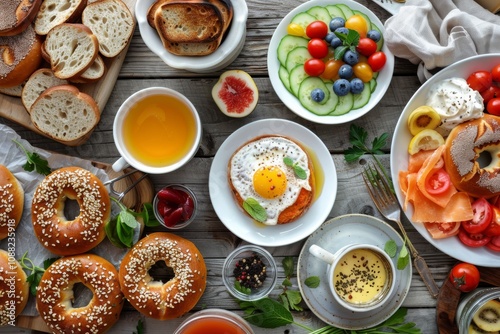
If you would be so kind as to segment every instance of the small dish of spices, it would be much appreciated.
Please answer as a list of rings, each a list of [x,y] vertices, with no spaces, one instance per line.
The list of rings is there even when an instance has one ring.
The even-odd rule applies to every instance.
[[[222,275],[224,284],[228,290],[235,298],[248,301],[257,300],[266,297],[273,289],[277,280],[277,270],[275,261],[273,257],[268,251],[261,247],[252,245],[245,245],[234,250],[226,259],[223,268],[223,273]]]

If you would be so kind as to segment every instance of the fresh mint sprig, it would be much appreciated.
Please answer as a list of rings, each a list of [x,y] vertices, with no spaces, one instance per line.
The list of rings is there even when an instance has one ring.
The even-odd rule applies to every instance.
[[[294,174],[295,174],[297,178],[304,180],[307,179],[307,174],[305,170],[301,167],[298,164],[298,162],[294,162],[290,157],[285,157],[283,160],[284,164],[289,167],[290,167],[294,170]]]
[[[342,45],[335,48],[334,53],[334,58],[337,60],[341,60],[347,50],[351,50],[352,52],[356,52],[356,46],[359,44],[360,36],[358,32],[354,30],[348,29],[348,34],[338,33],[340,32],[334,32],[337,37],[342,41]]]
[[[398,270],[402,270],[406,268],[410,261],[410,258],[408,250],[406,246],[406,240],[405,242],[402,246],[397,259],[397,268]],[[391,239],[391,240],[387,241],[384,247],[384,251],[392,258],[394,258],[397,254],[398,247],[395,241]]]
[[[51,173],[51,169],[48,165],[48,161],[41,157],[38,153],[34,152],[29,152],[18,140],[12,139],[13,142],[23,151],[27,158],[27,162],[23,165],[23,169],[29,172],[34,171],[42,175],[47,175]]]

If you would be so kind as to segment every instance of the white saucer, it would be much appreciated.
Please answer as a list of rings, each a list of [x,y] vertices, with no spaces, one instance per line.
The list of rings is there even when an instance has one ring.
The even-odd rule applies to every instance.
[[[387,304],[375,310],[366,312],[354,312],[341,307],[331,294],[326,274],[328,265],[310,254],[308,250],[311,245],[315,244],[333,253],[342,247],[352,243],[368,243],[384,249],[385,243],[391,239],[396,241],[399,250],[403,243],[401,236],[387,223],[374,217],[360,214],[352,214],[337,217],[326,222],[306,240],[298,259],[298,284],[304,300],[314,314],[324,322],[333,326],[345,329],[358,330],[375,326],[381,323],[394,314],[402,304],[408,293],[411,284],[412,272],[412,266],[410,262],[404,270],[396,270],[396,283],[394,291]],[[316,288],[309,288],[304,283],[307,277],[320,276],[320,285]],[[397,257],[392,260],[397,264]]]

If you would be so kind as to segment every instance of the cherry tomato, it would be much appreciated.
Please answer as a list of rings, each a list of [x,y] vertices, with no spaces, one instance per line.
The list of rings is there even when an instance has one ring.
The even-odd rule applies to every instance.
[[[290,35],[302,37],[305,36],[305,32],[304,28],[300,25],[296,23],[290,23],[287,27],[287,33]]]
[[[345,27],[348,29],[357,31],[359,34],[361,38],[367,37],[366,36],[368,29],[368,24],[364,18],[360,15],[359,14],[355,14],[347,19],[345,23]]]
[[[444,169],[445,168],[440,168],[435,171],[426,178],[425,182],[425,186],[426,190],[429,194],[436,195],[441,194],[445,192],[449,189],[451,183],[450,178],[448,174]]]
[[[311,58],[313,59],[308,59],[304,64],[304,69],[306,73],[310,76],[319,76],[324,72],[325,68],[325,64],[321,59]]]
[[[473,234],[480,233],[484,231],[490,224],[494,216],[494,212],[492,207],[488,201],[483,198],[479,198],[472,203],[473,217],[471,220],[463,222],[462,226],[468,233]]]
[[[453,283],[454,287],[463,292],[469,292],[475,289],[479,284],[480,278],[480,274],[478,268],[472,264],[462,262],[454,266],[450,272],[449,276],[449,280]]]
[[[338,72],[340,67],[344,64],[346,64],[344,62],[340,60],[330,59],[325,64],[325,68],[322,74],[321,73],[321,78],[334,81],[338,78]]]
[[[386,62],[386,55],[382,51],[378,51],[369,56],[368,61],[368,63],[374,72],[379,72],[384,66]]]
[[[498,98],[493,98],[488,101],[486,108],[487,112],[494,115],[499,116],[500,116],[500,97],[496,97]]]
[[[477,91],[481,93],[482,92],[488,89],[492,84],[492,76],[490,72],[486,71],[477,71],[473,73],[467,78],[467,83],[472,89]]]
[[[376,52],[377,48],[377,46],[376,42],[369,38],[360,38],[360,39],[357,46],[356,45],[356,50],[361,54],[368,57],[369,56]]]
[[[373,77],[373,72],[371,67],[366,63],[363,63],[359,62],[353,66],[353,71],[355,76],[360,79],[365,83],[369,82]]]
[[[495,98],[500,97],[500,87],[499,87],[494,84],[491,85],[488,89],[480,93],[483,98],[483,99],[485,106],[491,99]]]
[[[316,38],[323,39],[325,38],[327,34],[329,29],[325,22],[321,21],[317,20],[319,21],[314,21],[307,25],[306,30],[306,35],[310,38]]]
[[[500,82],[500,64],[499,64],[495,66],[491,71],[492,76],[492,80],[496,82]]]
[[[491,206],[493,210],[493,215],[492,219],[490,223],[484,231],[484,234],[488,236],[493,237],[500,236],[500,208],[499,208],[495,206]]]
[[[491,239],[492,238],[485,235],[486,234],[480,233],[470,234],[467,232],[462,228],[460,228],[458,235],[460,241],[467,246],[470,247],[474,248],[481,247],[487,244]]]
[[[424,225],[427,230],[433,239],[441,239],[446,238],[457,235],[459,231],[460,226],[460,222],[441,223],[435,222],[437,223],[424,223]]]
[[[308,50],[312,57],[317,58],[323,58],[327,56],[328,54],[328,45],[325,40],[318,38],[312,38],[308,43],[308,47],[307,45]]]

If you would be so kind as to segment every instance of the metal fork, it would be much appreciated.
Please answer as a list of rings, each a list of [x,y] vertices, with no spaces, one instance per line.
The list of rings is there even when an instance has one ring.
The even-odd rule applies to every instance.
[[[364,168],[364,172],[362,175],[370,196],[381,214],[387,219],[396,222],[403,236],[404,240],[412,255],[414,265],[428,289],[431,295],[435,298],[437,298],[439,291],[439,289],[433,278],[429,268],[425,260],[418,252],[413,245],[406,232],[400,218],[401,212],[398,202],[384,174],[373,164],[368,164]]]

